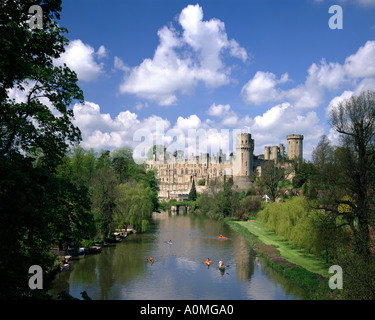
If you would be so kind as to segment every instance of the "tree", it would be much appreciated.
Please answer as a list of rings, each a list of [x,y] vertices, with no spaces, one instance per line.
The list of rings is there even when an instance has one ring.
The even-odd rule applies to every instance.
[[[375,160],[375,91],[366,91],[357,96],[353,96],[347,101],[338,103],[332,110],[330,115],[331,123],[334,128],[340,135],[342,147],[337,155],[342,155],[339,158],[337,170],[335,172],[337,184],[340,186],[341,192],[336,193],[332,193],[335,197],[335,212],[338,213],[337,209],[340,204],[345,204],[351,207],[351,214],[345,213],[352,230],[358,252],[365,257],[370,257],[370,228],[374,223],[374,216]],[[350,196],[352,200],[343,200],[343,193]]]
[[[111,167],[99,166],[96,170],[94,178],[93,178],[91,187],[92,191],[92,211],[94,215],[97,224],[102,237],[105,238],[111,235],[113,228],[113,218],[114,212],[116,205],[115,201],[117,196],[116,189],[117,184],[118,186],[118,180],[114,171]]]
[[[63,34],[66,30],[60,27],[54,19],[58,19],[62,1],[54,0],[39,2],[43,12],[43,29],[30,29],[27,21],[29,17],[28,11],[31,5],[36,5],[35,0],[0,1],[0,160],[1,164],[0,195],[1,202],[0,239],[0,254],[2,261],[0,268],[0,278],[3,288],[0,298],[27,298],[41,294],[28,288],[28,267],[34,264],[40,265],[47,272],[54,262],[49,253],[49,249],[53,239],[53,230],[57,230],[58,224],[53,213],[59,211],[64,201],[72,203],[74,208],[70,213],[76,216],[85,215],[85,201],[76,197],[73,193],[69,193],[70,185],[55,177],[56,169],[70,146],[80,141],[81,137],[80,131],[73,123],[73,112],[69,107],[74,101],[83,102],[83,94],[77,84],[78,79],[75,73],[65,66],[58,67],[53,64],[54,59],[59,58],[68,42]],[[15,92],[23,98],[13,98]]]
[[[123,147],[125,148],[116,149],[111,152],[111,164],[116,173],[118,174],[120,182],[124,182],[131,177],[131,176],[134,172],[136,164],[133,159],[133,150],[128,147]]]
[[[59,178],[55,180],[59,187],[56,197],[57,205],[51,208],[53,215],[50,231],[52,238],[52,243],[59,244],[59,248],[68,247],[72,247],[77,250],[82,239],[88,239],[96,235],[96,229],[94,223],[94,218],[91,212],[91,203],[87,189],[83,186],[78,187],[67,180]]]
[[[313,163],[317,169],[316,175],[315,176],[318,180],[319,187],[324,190],[329,184],[332,177],[334,162],[334,148],[331,144],[327,136],[326,135],[322,135],[317,146],[313,151],[312,155],[312,159]]]
[[[59,18],[59,10],[61,10],[61,1],[49,1],[41,5],[43,12],[43,29],[30,29],[27,23],[29,6],[35,5],[35,1],[9,1],[1,2],[0,7],[1,17],[0,28],[0,81],[1,85],[0,94],[0,120],[1,124],[0,139],[0,154],[7,155],[13,149],[17,150],[21,149],[25,152],[40,150],[44,155],[44,161],[50,164],[55,163],[66,153],[69,143],[80,141],[80,130],[72,124],[73,111],[67,108],[75,99],[83,103],[83,95],[77,84],[78,79],[75,73],[65,66],[59,67],[53,65],[53,60],[59,57],[67,43],[67,39],[62,35],[65,29],[59,27],[57,23],[53,18]],[[8,90],[17,90],[23,93],[24,97],[21,102],[10,98]]]
[[[277,164],[273,161],[268,161],[262,165],[261,170],[261,175],[258,181],[261,188],[265,188],[271,197],[272,201],[275,201],[279,188],[279,183],[283,184],[290,172],[289,168],[285,168],[285,166]]]
[[[135,230],[142,232],[146,231],[150,218],[151,220],[153,209],[153,204],[151,198],[151,192],[150,188],[146,188],[134,181],[118,185],[116,189],[117,196],[115,201],[116,205],[115,214],[115,221],[120,225],[132,225]]]
[[[197,193],[196,191],[194,179],[193,180],[192,184],[188,197],[188,201],[196,201],[197,197]]]
[[[312,159],[315,166],[320,169],[325,167],[328,164],[332,163],[333,158],[333,154],[334,148],[332,147],[328,138],[326,135],[322,135],[319,142],[317,146],[313,151],[312,155]]]

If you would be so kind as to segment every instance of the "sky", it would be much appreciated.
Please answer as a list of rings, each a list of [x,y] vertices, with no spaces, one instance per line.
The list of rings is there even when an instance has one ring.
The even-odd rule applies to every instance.
[[[74,122],[82,131],[82,147],[98,151],[129,146],[139,151],[142,142],[163,143],[170,149],[183,149],[188,154],[204,151],[204,144],[195,145],[197,132],[206,138],[206,150],[214,152],[214,142],[231,149],[231,135],[240,132],[249,132],[255,142],[254,154],[262,154],[265,146],[286,144],[286,136],[293,133],[304,135],[304,158],[310,161],[312,152],[323,134],[327,135],[333,144],[338,143],[338,137],[329,124],[329,111],[338,103],[366,89],[375,89],[375,0],[274,0],[212,0],[194,1],[172,0],[63,0],[60,25],[69,31],[66,35],[70,42],[65,52],[54,64],[65,63],[77,73],[80,86],[84,93],[85,103],[72,105],[75,116]],[[332,5],[339,6],[341,10],[328,11]]]

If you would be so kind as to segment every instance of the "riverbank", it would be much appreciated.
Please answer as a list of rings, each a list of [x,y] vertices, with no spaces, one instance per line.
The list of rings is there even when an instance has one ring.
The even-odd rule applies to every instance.
[[[311,255],[307,255],[303,251],[294,248],[286,241],[276,236],[275,233],[268,231],[260,222],[255,220],[251,221],[237,221],[230,219],[223,220],[235,231],[243,236],[249,241],[260,256],[264,257],[267,264],[273,268],[281,272],[294,283],[308,291],[310,299],[333,299],[329,293],[328,284],[328,270],[329,266]]]

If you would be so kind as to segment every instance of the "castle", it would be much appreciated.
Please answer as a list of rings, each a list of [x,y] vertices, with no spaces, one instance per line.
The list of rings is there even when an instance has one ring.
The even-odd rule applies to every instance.
[[[283,144],[279,144],[279,146],[264,146],[264,155],[255,156],[253,152],[254,150],[254,141],[249,133],[241,133],[236,136],[236,151],[234,155],[231,153],[229,157],[221,152],[211,156],[206,153],[195,156],[185,159],[183,151],[178,151],[173,155],[167,155],[165,150],[159,150],[159,154],[153,154],[152,160],[146,161],[146,170],[156,169],[156,175],[160,182],[159,189],[159,198],[166,199],[187,200],[194,179],[197,192],[202,192],[207,189],[209,185],[217,181],[224,181],[231,177],[234,183],[233,187],[239,190],[247,190],[252,184],[251,178],[254,171],[261,176],[261,166],[267,161],[276,161],[297,158],[303,159],[303,135],[297,135],[293,134],[287,136],[287,155],[285,155],[285,148]]]

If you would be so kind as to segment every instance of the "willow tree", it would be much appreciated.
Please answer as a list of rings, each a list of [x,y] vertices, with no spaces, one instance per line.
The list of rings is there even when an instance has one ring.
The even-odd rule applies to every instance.
[[[121,184],[116,187],[116,192],[117,196],[115,201],[116,207],[114,211],[114,221],[120,225],[131,225],[135,230],[143,232],[146,231],[153,212],[152,192],[150,188],[136,182],[128,182],[125,184]]]

